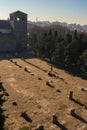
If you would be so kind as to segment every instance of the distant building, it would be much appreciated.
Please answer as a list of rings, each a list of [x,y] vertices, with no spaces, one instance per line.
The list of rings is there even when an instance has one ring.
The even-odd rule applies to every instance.
[[[0,20],[0,52],[6,52],[19,50],[23,50],[27,48],[27,14],[20,11],[16,11],[16,12],[10,14],[10,16],[9,20]]]

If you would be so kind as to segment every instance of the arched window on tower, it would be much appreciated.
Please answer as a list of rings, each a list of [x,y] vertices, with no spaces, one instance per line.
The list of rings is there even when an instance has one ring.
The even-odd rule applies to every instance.
[[[17,21],[20,21],[20,19],[21,18],[17,17]]]

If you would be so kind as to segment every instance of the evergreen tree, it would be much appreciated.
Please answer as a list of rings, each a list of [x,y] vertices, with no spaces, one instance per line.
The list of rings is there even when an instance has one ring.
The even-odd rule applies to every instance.
[[[65,61],[66,65],[70,68],[75,67],[77,62],[80,55],[80,44],[78,39],[73,39],[71,43],[67,45],[67,47],[65,49]]]
[[[59,66],[64,67],[65,63],[64,62],[64,57],[65,59],[64,54],[64,47],[62,43],[58,43],[56,47],[55,52],[53,54],[52,61],[54,62]]]
[[[80,61],[82,65],[81,69],[83,72],[87,72],[87,50],[84,50],[83,54],[80,56],[81,61],[80,59]]]

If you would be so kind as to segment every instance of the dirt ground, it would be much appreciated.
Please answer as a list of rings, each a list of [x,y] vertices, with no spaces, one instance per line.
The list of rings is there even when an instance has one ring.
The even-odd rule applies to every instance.
[[[6,90],[6,92],[10,95],[8,96],[3,96],[6,100],[3,105],[4,113],[4,115],[9,118],[6,118],[5,125],[8,129],[9,130],[19,130],[25,126],[29,127],[29,130],[34,130],[40,125],[44,125],[44,129],[47,130],[87,130],[87,109],[85,109],[84,104],[87,103],[87,80],[82,79],[79,77],[74,76],[69,74],[63,70],[53,67],[53,73],[58,77],[52,77],[47,74],[51,70],[51,66],[46,62],[39,59],[34,58],[30,58],[25,60],[20,58],[18,59],[12,59],[12,61],[8,60],[0,60],[0,82],[3,82],[3,86]],[[59,125],[56,125],[52,123],[52,114],[56,114],[58,118]],[[21,112],[25,111],[32,121],[30,122],[21,117]],[[69,100],[69,94],[70,90],[74,92],[74,97],[72,97],[76,100]],[[75,109],[76,117],[70,115],[70,113],[71,109]],[[48,80],[52,86],[45,85]],[[24,71],[25,66],[27,68],[28,72]],[[85,91],[82,91],[81,88],[85,88]],[[13,102],[17,102],[17,105],[14,105]],[[17,65],[14,63],[17,62]]]

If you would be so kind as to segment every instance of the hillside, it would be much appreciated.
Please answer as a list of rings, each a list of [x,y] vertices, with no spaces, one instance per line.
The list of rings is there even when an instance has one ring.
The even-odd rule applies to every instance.
[[[27,127],[31,130],[35,130],[38,126],[39,125],[44,125],[44,129],[47,130],[87,130],[87,111],[85,108],[84,104],[87,103],[87,80],[82,79],[78,77],[71,75],[64,71],[54,67],[53,68],[52,67],[54,76],[52,77],[48,75],[49,70],[50,72],[51,66],[47,62],[40,59],[32,58],[28,58],[30,59],[22,59],[2,60],[0,62],[0,82],[2,82],[3,88],[6,89],[5,96],[2,98],[6,100],[3,104],[2,108],[4,109],[4,114],[6,117],[5,123],[5,127],[9,130],[22,130],[19,128]],[[53,124],[52,121],[52,114],[56,114],[58,118],[58,125]],[[25,110],[27,114],[28,115],[30,120],[25,120],[21,115]],[[69,100],[69,95],[70,91],[74,91],[74,100]],[[77,116],[74,116],[70,115],[71,109],[75,109],[75,112]],[[50,85],[45,84],[48,80],[50,84]],[[26,66],[27,70],[23,70]],[[1,94],[3,92],[1,91],[0,91]]]

